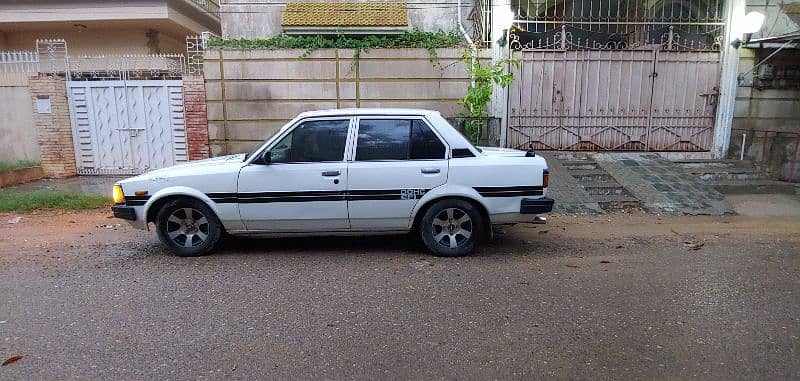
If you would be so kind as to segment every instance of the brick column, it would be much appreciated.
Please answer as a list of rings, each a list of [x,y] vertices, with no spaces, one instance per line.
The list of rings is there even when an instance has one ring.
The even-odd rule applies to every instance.
[[[67,97],[66,78],[40,75],[29,78],[29,88],[32,99],[34,115],[34,123],[37,129],[37,139],[41,153],[41,165],[46,176],[53,178],[63,178],[77,175],[71,121]],[[49,102],[49,110],[46,108]]]
[[[209,140],[206,97],[204,79],[203,75],[194,74],[183,77],[183,91],[186,133],[188,148],[188,156],[189,160],[194,160],[209,158]]]

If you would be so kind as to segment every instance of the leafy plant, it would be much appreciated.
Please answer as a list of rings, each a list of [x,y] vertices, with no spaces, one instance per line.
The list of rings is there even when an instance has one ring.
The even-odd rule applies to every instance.
[[[519,66],[519,62],[511,58],[507,58],[496,62],[487,64],[481,63],[471,50],[466,49],[463,58],[467,65],[467,71],[471,79],[466,95],[458,101],[466,109],[466,116],[470,118],[465,121],[464,128],[469,139],[475,143],[479,140],[483,124],[488,115],[487,106],[493,94],[493,88],[495,84],[504,88],[510,85],[513,80],[513,75],[505,69],[509,65]]]
[[[370,49],[385,48],[423,48],[427,50],[432,58],[436,58],[436,49],[462,46],[462,38],[458,33],[441,31],[435,32],[426,32],[418,30],[412,30],[396,36],[367,35],[362,37],[352,37],[341,34],[330,38],[319,35],[291,35],[281,34],[265,39],[231,39],[213,38],[208,41],[208,48],[231,49],[306,49],[300,58],[306,58],[316,50],[328,48],[347,49],[354,49],[356,59],[363,53]]]

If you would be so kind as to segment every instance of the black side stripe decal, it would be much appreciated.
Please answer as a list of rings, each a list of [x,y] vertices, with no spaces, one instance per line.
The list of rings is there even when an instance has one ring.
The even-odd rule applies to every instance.
[[[428,190],[424,189],[415,189],[411,190],[403,189],[389,189],[385,190],[363,190],[341,191],[313,191],[291,192],[263,192],[241,193],[208,193],[207,196],[213,201],[217,203],[238,203],[242,204],[255,203],[298,202],[331,201],[351,201],[374,200],[392,200],[415,199],[425,194]]]
[[[475,190],[484,197],[508,197],[531,196],[537,196],[545,194],[542,186],[511,186],[509,187],[474,187]]]
[[[260,203],[291,202],[336,201],[394,200],[418,199],[430,190],[426,189],[385,189],[383,190],[320,191],[284,192],[221,193],[207,193],[206,195],[213,201],[220,204],[231,203],[251,204]],[[504,197],[537,196],[545,194],[542,186],[513,186],[509,187],[473,187],[476,191],[484,197]],[[143,206],[151,196],[146,196],[125,196],[127,206]]]
[[[320,191],[282,192],[221,193],[208,193],[207,196],[217,203],[232,203],[251,204],[260,203],[293,202],[338,201],[394,200],[418,199],[430,190],[427,189],[386,189],[382,190]],[[476,191],[484,197],[506,197],[535,196],[544,195],[543,186],[512,186],[510,187],[474,187]]]

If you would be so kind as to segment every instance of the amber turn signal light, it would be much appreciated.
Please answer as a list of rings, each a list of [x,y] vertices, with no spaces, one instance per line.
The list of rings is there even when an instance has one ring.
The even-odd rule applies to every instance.
[[[124,202],[125,200],[123,192],[121,185],[114,185],[112,189],[112,198],[114,203],[116,204],[120,204]]]

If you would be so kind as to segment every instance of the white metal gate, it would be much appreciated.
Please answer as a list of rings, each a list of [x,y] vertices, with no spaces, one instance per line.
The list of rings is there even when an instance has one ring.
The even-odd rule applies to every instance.
[[[514,70],[515,80],[510,91],[508,146],[548,150],[609,150],[706,151],[711,148],[719,77],[719,52],[663,51],[657,50],[535,50],[514,52],[514,57],[520,60],[520,66]]]
[[[79,174],[137,174],[152,169],[167,167],[187,160],[187,147],[184,120],[182,80],[106,80],[88,81],[68,81],[68,86],[76,161]]]

